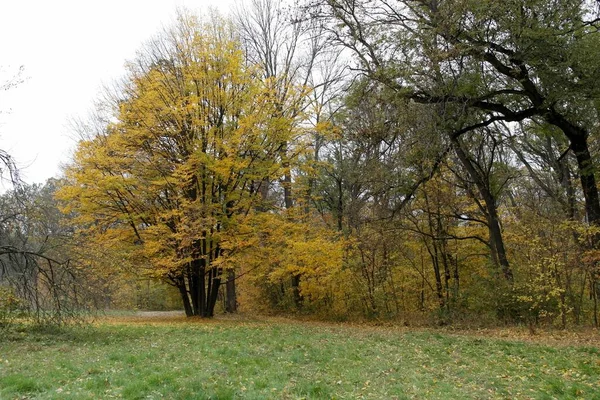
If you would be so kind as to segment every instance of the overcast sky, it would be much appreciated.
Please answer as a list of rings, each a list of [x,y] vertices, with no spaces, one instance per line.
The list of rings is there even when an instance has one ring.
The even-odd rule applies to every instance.
[[[74,135],[69,127],[69,120],[87,115],[102,85],[109,83],[123,74],[125,61],[134,57],[137,49],[163,26],[173,21],[177,6],[200,12],[210,5],[227,14],[234,0],[0,0],[0,85],[17,72],[20,66],[24,66],[23,77],[25,81],[14,88],[0,92],[0,149],[7,151],[16,159],[23,179],[29,183],[44,183],[48,178],[60,175],[60,164],[68,162],[75,145]]]

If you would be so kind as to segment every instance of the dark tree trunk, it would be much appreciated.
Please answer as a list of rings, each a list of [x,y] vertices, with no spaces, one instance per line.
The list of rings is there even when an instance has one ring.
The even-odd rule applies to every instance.
[[[564,205],[564,210],[565,214],[569,220],[574,221],[576,216],[576,196],[575,191],[571,177],[572,175],[568,162],[566,158],[556,161],[556,166],[559,179],[561,186],[565,193],[566,198],[566,202]]]
[[[439,261],[437,251],[437,247],[434,239],[432,246],[434,249],[434,253],[428,248],[429,253],[431,258],[434,270],[436,285],[436,296],[437,294],[440,309],[443,309],[445,306],[445,299],[443,291],[443,286],[441,276]]]
[[[293,274],[291,280],[291,285],[294,303],[297,308],[301,308],[303,300],[302,296],[300,292],[300,274]]]
[[[191,305],[187,290],[186,288],[185,281],[182,280],[181,282],[178,282],[177,286],[179,290],[182,300],[185,312],[187,317],[190,317],[194,315],[192,305]]]
[[[229,313],[233,313],[237,312],[237,307],[236,284],[236,277],[235,270],[228,270],[227,276],[226,287],[225,307],[225,311]]]
[[[199,265],[196,260],[189,263],[188,277],[190,293],[191,297],[191,306],[194,311],[192,315],[198,315],[194,312],[199,308],[199,304],[200,296],[199,298],[200,276],[200,269]]]
[[[569,140],[571,149],[575,155],[577,161],[578,171],[585,202],[585,207],[588,221],[590,225],[600,225],[600,198],[596,184],[595,173],[595,167],[589,150],[588,139],[588,134],[586,130],[573,124],[560,114],[554,110],[550,110],[546,118],[549,123],[561,129],[565,135]],[[600,237],[594,237],[594,246],[598,245]]]
[[[214,270],[210,270],[207,274],[208,275],[206,291],[206,300],[204,306],[200,311],[202,317],[206,317],[210,316],[209,314],[210,304],[210,300],[212,297],[213,282]]]
[[[206,271],[205,264],[205,260],[193,260],[180,281],[175,282],[180,292],[186,316],[191,316],[210,317],[214,316],[214,310],[217,302],[219,289],[221,284],[221,279],[222,269],[216,268]],[[227,284],[227,298],[231,299],[233,306],[227,310],[232,313],[236,310],[235,301],[235,273],[231,270]]]
[[[203,314],[204,317],[214,317],[214,309],[217,302],[218,296],[218,292],[220,287],[221,279],[220,277],[221,271],[215,268],[211,273],[212,280],[211,278],[210,282],[211,282],[207,300],[206,308]]]
[[[581,185],[584,196],[586,213],[590,225],[600,225],[600,203],[598,191],[595,178],[595,171],[591,155],[589,151],[587,140],[584,138],[571,139],[571,147],[576,157],[580,178]],[[598,242],[596,237],[596,239],[596,245]]]
[[[453,274],[454,280],[454,295],[457,299],[460,291],[460,277],[459,270],[458,255],[456,255],[452,261],[454,262]]]
[[[498,216],[497,213],[497,207],[493,196],[485,200],[488,213],[487,217],[488,227],[490,235],[490,244],[493,252],[496,258],[496,262],[500,266],[504,276],[507,281],[513,281],[513,274],[507,257]]]
[[[287,143],[283,146],[284,157],[286,158],[282,165],[285,171],[283,182],[284,194],[284,203],[286,210],[290,210],[293,206],[292,187],[292,182],[291,167],[289,162],[287,159]],[[291,278],[291,287],[294,303],[297,308],[300,308],[302,304],[302,299],[300,293],[300,284],[301,274],[293,274]]]
[[[461,163],[465,168],[469,176],[476,186],[485,203],[485,207],[484,211],[487,221],[489,236],[489,242],[492,258],[496,264],[500,267],[505,279],[511,283],[513,280],[513,274],[506,253],[497,211],[497,206],[495,197],[491,191],[489,185],[488,177],[482,175],[475,167],[471,159],[464,150],[458,138],[452,138],[452,142],[455,152]]]
[[[195,315],[204,317],[203,310],[205,309],[206,299],[206,275],[205,268],[202,268],[199,275],[200,279],[199,280],[199,285],[198,296],[199,300],[198,302],[198,306],[195,310]]]
[[[433,209],[432,211],[427,193],[426,192],[424,198],[427,209],[427,214],[429,229],[429,234],[432,235],[431,244],[431,249],[427,242],[427,238],[424,236],[424,242],[431,259],[434,271],[436,286],[436,293],[441,310],[445,307],[445,297],[443,291],[443,287],[440,266],[440,257],[437,240],[437,230],[438,226],[436,226],[432,217]]]

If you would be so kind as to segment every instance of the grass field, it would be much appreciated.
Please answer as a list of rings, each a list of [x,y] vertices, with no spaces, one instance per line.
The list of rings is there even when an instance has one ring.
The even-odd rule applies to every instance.
[[[594,342],[586,345],[565,345],[555,341],[545,344],[467,335],[452,335],[440,332],[291,322],[283,320],[250,321],[246,320],[185,320],[181,318],[129,318],[108,319],[89,327],[75,328],[59,332],[18,332],[0,340],[0,399],[95,399],[112,398],[139,399],[363,399],[489,399],[560,399],[567,398],[600,399],[600,350]]]

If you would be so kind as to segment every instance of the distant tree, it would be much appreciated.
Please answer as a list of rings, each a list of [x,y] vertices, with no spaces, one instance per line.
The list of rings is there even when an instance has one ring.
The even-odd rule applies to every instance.
[[[62,324],[73,320],[78,320],[96,307],[103,294],[101,288],[94,285],[96,281],[92,269],[83,269],[74,254],[71,231],[63,223],[64,218],[53,196],[56,189],[56,181],[51,179],[44,185],[30,185],[23,183],[0,196],[0,212],[2,216],[0,223],[0,287],[5,287],[18,299],[20,311],[37,322]]]
[[[73,316],[73,312],[81,312],[86,307],[85,302],[77,293],[82,294],[87,293],[85,289],[77,291],[76,286],[80,284],[74,267],[60,254],[56,250],[61,234],[59,226],[60,213],[53,199],[54,185],[52,180],[45,185],[28,185],[21,181],[15,159],[6,151],[0,148],[0,183],[4,188],[9,187],[0,197],[0,327],[8,321],[11,313],[17,311],[39,322],[63,323]],[[13,89],[23,81],[23,69],[22,65],[17,73],[0,85],[0,91]]]

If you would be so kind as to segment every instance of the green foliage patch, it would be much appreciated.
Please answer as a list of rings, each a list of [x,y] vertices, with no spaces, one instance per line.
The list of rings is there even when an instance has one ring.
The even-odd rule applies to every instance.
[[[595,347],[555,346],[464,336],[457,337],[435,332],[409,332],[392,329],[309,324],[282,322],[187,321],[168,325],[132,324],[103,324],[93,327],[79,327],[60,332],[30,332],[0,341],[0,399],[57,399],[123,398],[128,399],[363,399],[533,398],[537,399],[568,398],[600,399],[600,350]]]

